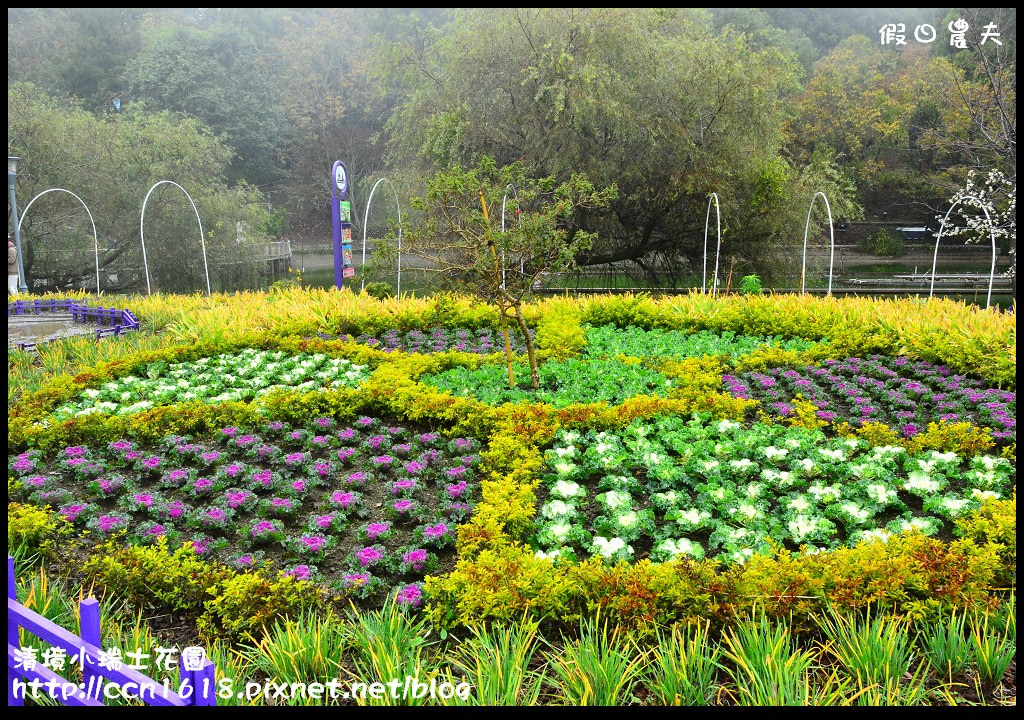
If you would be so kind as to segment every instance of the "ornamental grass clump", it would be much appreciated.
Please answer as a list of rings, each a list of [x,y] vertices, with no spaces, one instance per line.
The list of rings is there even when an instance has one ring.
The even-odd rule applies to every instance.
[[[563,638],[562,652],[549,656],[554,688],[566,704],[584,706],[614,706],[623,704],[630,696],[634,686],[641,677],[648,653],[641,650],[633,638],[617,628],[609,629],[607,621],[600,626],[591,621],[581,625],[579,638],[571,640]]]
[[[709,623],[707,621],[684,627],[675,624],[670,633],[658,632],[657,643],[647,685],[659,703],[666,706],[702,706],[711,704],[718,686],[717,679],[720,670],[719,659],[721,649],[709,639]]]

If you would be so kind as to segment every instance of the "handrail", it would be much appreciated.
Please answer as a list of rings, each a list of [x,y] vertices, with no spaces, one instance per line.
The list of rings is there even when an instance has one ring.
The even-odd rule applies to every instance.
[[[95,598],[82,599],[79,604],[82,637],[76,635],[18,602],[14,563],[14,559],[8,555],[8,706],[23,706],[27,687],[53,683],[52,687],[61,691],[54,699],[68,705],[89,706],[103,705],[99,698],[107,696],[101,689],[105,679],[125,689],[134,688],[143,704],[163,706],[211,706],[216,704],[215,669],[209,658],[204,658],[198,671],[187,666],[184,656],[179,658],[180,690],[188,690],[187,694],[177,692],[134,669],[111,662],[103,662],[104,653],[100,645],[100,606]],[[20,632],[22,628],[54,647],[60,648],[70,656],[80,658],[83,680],[81,685],[67,680],[29,657],[20,646]],[[20,685],[22,694],[16,693]]]

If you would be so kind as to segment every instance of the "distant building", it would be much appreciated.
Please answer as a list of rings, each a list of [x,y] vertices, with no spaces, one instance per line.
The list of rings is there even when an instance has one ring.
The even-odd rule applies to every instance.
[[[908,227],[898,227],[896,231],[900,232],[904,239],[910,241],[925,241],[934,239],[934,234],[926,226],[912,226]]]

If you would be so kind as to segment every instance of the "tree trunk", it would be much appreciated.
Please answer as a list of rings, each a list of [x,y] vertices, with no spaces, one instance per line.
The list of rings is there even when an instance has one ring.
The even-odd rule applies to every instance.
[[[531,378],[530,387],[535,390],[539,389],[539,371],[533,342],[526,324],[521,312],[521,301],[516,301],[513,305],[517,321],[525,340],[530,367]]]
[[[502,333],[504,341],[504,347],[509,379],[509,388],[514,390],[515,384],[513,365],[513,359],[508,328],[506,312],[507,308],[503,302],[499,302],[499,312],[501,320]]]

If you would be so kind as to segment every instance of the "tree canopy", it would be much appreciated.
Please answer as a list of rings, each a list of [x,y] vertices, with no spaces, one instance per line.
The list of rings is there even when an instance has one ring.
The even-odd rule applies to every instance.
[[[602,210],[577,217],[578,226],[596,237],[574,260],[581,265],[615,265],[660,282],[692,283],[703,263],[703,232],[709,192],[722,201],[724,259],[740,274],[791,275],[807,205],[815,191],[825,191],[838,218],[890,215],[927,224],[973,176],[997,172],[1015,188],[1016,10],[992,8],[715,8],[711,9],[553,8],[488,9],[218,8],[11,8],[8,15],[9,154],[44,158],[55,141],[46,132],[24,133],[29,109],[61,127],[149,128],[156,135],[198,134],[172,179],[212,199],[232,189],[238,202],[272,201],[290,236],[327,243],[330,229],[329,170],[334,159],[345,159],[355,180],[351,192],[357,208],[376,179],[387,174],[404,200],[420,194],[427,179],[456,165],[475,166],[484,156],[563,183],[580,172],[598,187],[616,185],[618,197]],[[107,155],[83,150],[97,147],[92,140],[66,152],[84,164],[132,166],[151,150],[107,139]],[[34,166],[33,188],[65,183],[58,162]],[[138,212],[130,193],[120,192],[117,217],[100,221],[114,228]],[[904,25],[907,43],[882,45],[878,30],[890,22]],[[927,23],[938,32],[932,44],[915,41],[913,29]],[[952,45],[949,24],[967,24],[963,48]],[[30,82],[32,102],[17,106]],[[998,28],[998,43],[983,36],[987,29]]]

